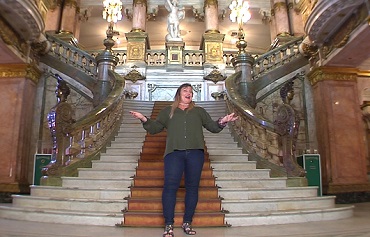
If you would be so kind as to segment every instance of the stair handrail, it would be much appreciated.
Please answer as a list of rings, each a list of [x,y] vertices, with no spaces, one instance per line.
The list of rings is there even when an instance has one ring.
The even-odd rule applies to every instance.
[[[97,77],[97,63],[94,57],[82,50],[48,33],[46,35],[49,42],[51,42],[51,48],[48,54],[52,55],[57,58],[61,61],[84,72],[88,75],[92,76],[95,80]]]
[[[298,57],[302,56],[299,50],[299,46],[303,41],[303,36],[293,40],[279,47],[267,52],[264,54],[256,58],[253,66],[252,75],[252,80],[255,81],[263,75],[286,63],[291,61]]]
[[[226,101],[229,113],[234,112],[240,118],[231,125],[236,136],[240,138],[240,140],[249,152],[255,153],[260,157],[278,166],[282,166],[279,157],[279,149],[278,142],[279,134],[275,132],[274,124],[263,117],[254,109],[245,102],[244,98],[239,94],[236,82],[237,78],[241,76],[241,72],[237,72],[229,77],[225,80],[226,94],[227,94]]]
[[[89,167],[92,159],[96,159],[100,151],[111,141],[118,130],[122,119],[123,109],[125,80],[118,74],[109,70],[109,75],[115,82],[113,89],[105,100],[86,115],[77,121],[67,125],[62,129],[65,133],[57,133],[55,139],[61,141],[61,147],[57,147],[56,152],[52,154],[52,159],[50,163],[42,169],[43,176],[41,180],[41,185],[48,185],[61,186],[61,176],[77,176],[77,168],[84,167]]]

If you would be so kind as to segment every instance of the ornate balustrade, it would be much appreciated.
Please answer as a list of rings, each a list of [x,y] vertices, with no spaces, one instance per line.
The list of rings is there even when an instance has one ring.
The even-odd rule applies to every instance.
[[[257,80],[261,75],[265,74],[286,63],[292,61],[296,58],[302,56],[298,48],[302,42],[304,38],[299,38],[288,43],[266,53],[256,58],[253,68],[252,80]]]
[[[204,52],[201,50],[184,50],[183,57],[184,67],[202,67],[204,63]],[[146,55],[146,61],[148,67],[164,67],[167,61],[166,50],[147,50]],[[127,63],[127,50],[114,50],[113,54],[119,59],[117,66],[121,66]],[[226,67],[232,67],[232,59],[237,55],[237,51],[225,51],[223,55],[223,60]],[[90,52],[91,57],[95,58],[99,52]]]
[[[47,53],[58,59],[62,62],[74,67],[80,70],[96,79],[97,75],[97,69],[96,71],[97,66],[95,58],[91,55],[86,52],[75,47],[69,44],[64,41],[57,38],[47,33],[47,38],[51,43],[51,50]]]
[[[123,78],[116,73],[109,71],[109,75],[114,82],[115,86],[105,101],[95,108],[82,118],[75,122],[71,123],[54,123],[54,126],[63,126],[56,129],[51,129],[54,133],[53,140],[57,142],[57,147],[54,146],[52,160],[50,164],[43,168],[43,177],[41,180],[41,185],[61,185],[61,176],[77,176],[77,168],[89,166],[92,159],[95,159],[102,148],[112,139],[119,128],[121,121],[123,111],[122,110],[124,99],[124,87],[125,83]],[[60,114],[56,113],[55,116],[65,117],[62,110]]]

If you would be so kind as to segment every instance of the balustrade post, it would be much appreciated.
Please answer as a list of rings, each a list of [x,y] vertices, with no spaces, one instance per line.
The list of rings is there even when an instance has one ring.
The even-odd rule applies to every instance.
[[[96,56],[97,68],[97,73],[98,71],[97,78],[98,80],[95,86],[94,91],[93,105],[96,106],[102,102],[108,95],[112,88],[112,85],[109,78],[108,73],[109,70],[114,70],[118,62],[118,58],[113,53],[112,47],[114,46],[115,42],[113,39],[115,32],[113,29],[113,23],[110,24],[107,31],[106,30],[107,37],[104,41],[105,49],[100,53]]]

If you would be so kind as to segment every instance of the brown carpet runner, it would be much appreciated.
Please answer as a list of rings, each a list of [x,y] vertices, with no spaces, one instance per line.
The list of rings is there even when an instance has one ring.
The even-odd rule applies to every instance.
[[[144,143],[135,176],[133,178],[133,182],[131,188],[131,195],[126,198],[128,202],[128,208],[123,210],[124,220],[121,226],[132,226],[151,227],[155,226],[164,227],[164,221],[162,213],[162,206],[161,199],[163,184],[164,167],[163,162],[163,156],[165,147],[166,133],[165,131],[155,135],[147,134]],[[221,200],[218,195],[218,188],[215,184],[215,179],[210,164],[207,152],[205,158],[200,185],[199,196],[199,200],[193,222],[193,226],[225,226],[224,222],[225,216],[221,209]],[[184,200],[185,194],[184,183],[182,179],[180,188],[178,192],[175,214],[175,226],[181,225],[184,208]],[[171,104],[171,102],[155,102],[151,118],[155,118],[161,109]]]

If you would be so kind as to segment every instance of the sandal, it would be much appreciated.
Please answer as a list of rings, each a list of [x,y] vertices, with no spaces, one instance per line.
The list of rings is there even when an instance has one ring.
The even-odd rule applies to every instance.
[[[166,225],[164,230],[163,237],[174,237],[173,226],[174,225]]]
[[[192,227],[190,223],[186,222],[185,221],[182,225],[182,228],[184,232],[188,235],[195,235],[196,233],[196,232]]]

